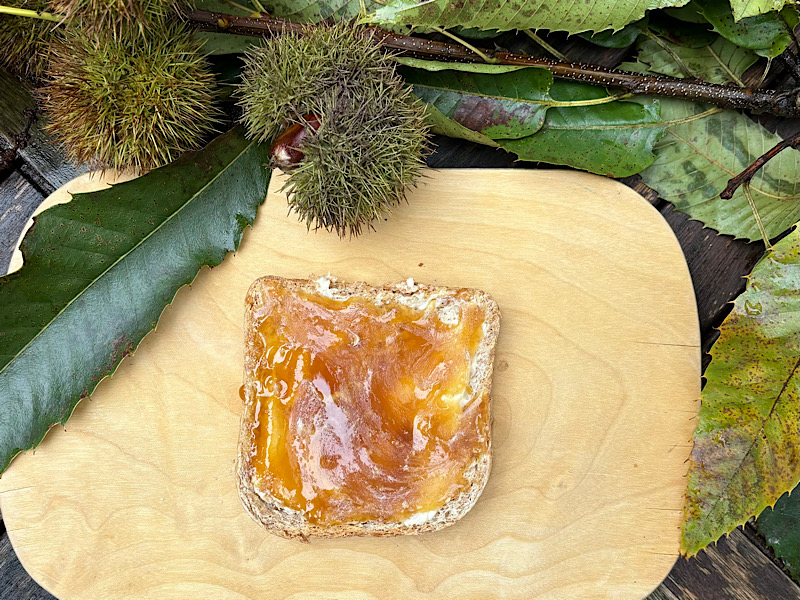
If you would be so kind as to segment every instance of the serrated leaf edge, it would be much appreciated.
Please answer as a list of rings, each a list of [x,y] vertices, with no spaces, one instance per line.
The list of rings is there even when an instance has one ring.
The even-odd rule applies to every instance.
[[[34,451],[42,442],[50,431],[59,424],[64,426],[74,413],[81,401],[87,398],[96,390],[98,385],[107,378],[112,377],[127,356],[133,355],[143,341],[152,333],[157,331],[158,323],[168,307],[172,305],[179,291],[185,287],[192,285],[203,268],[210,268],[217,265],[207,263],[202,264],[190,281],[178,287],[172,297],[159,314],[156,325],[139,340],[130,352],[126,354],[104,375],[99,379],[86,395],[75,400],[64,419],[50,425],[40,439],[27,449],[21,448],[15,454],[11,455],[5,464],[0,464],[0,479],[16,457],[29,450]],[[233,165],[257,142],[251,139],[241,152],[204,186],[145,237],[99,275],[71,301],[49,321],[47,325],[18,352],[0,371],[0,376],[9,365],[29,347],[32,342],[40,336],[42,332],[78,298],[96,282],[113,268],[123,258],[132,252],[189,204],[204,190]],[[244,227],[238,236],[234,236],[234,248],[226,252],[226,256],[231,252],[235,252],[239,247],[243,237]],[[240,216],[251,226],[253,222],[243,215],[236,213],[237,221]],[[86,193],[73,194],[73,199],[77,196],[86,195]],[[68,203],[63,203],[50,208],[54,208]],[[26,251],[22,250],[24,261]],[[266,196],[258,204],[263,204]],[[31,226],[29,233],[34,230]],[[24,269],[24,262],[20,270]]]
[[[728,531],[722,534],[727,538],[732,532],[752,518],[757,517],[768,507],[774,507],[782,494],[771,503],[767,502],[755,510],[753,514],[748,516],[740,523],[731,527]],[[684,544],[684,537],[682,533],[680,544],[680,554],[687,559],[695,556],[709,545],[695,549],[688,549]],[[800,358],[799,358],[772,406],[767,418],[771,415],[780,397],[786,389],[789,382],[800,367]],[[743,462],[753,449],[755,442],[753,442],[747,452],[743,455],[742,459],[737,467],[737,472]],[[794,482],[787,492],[791,495],[792,491],[797,488],[800,478]],[[687,479],[693,464],[690,453],[689,463],[689,467],[685,476]],[[689,500],[688,487],[685,496],[685,506],[689,505]],[[791,227],[792,232],[800,226],[800,222]],[[696,442],[695,442],[693,433],[692,438],[692,451]],[[763,430],[766,418],[762,420],[762,426],[759,431]],[[720,499],[717,500],[709,513],[713,511]],[[743,277],[749,282],[751,275],[749,274]],[[704,226],[704,229],[710,229],[715,232],[714,228]],[[686,523],[685,519],[681,526],[682,531]],[[710,351],[709,354],[713,360],[714,353]],[[728,304],[735,304],[735,299],[727,303]],[[720,331],[724,323],[715,330]],[[719,539],[712,542],[715,546]],[[698,399],[702,403],[702,394]],[[765,257],[770,255],[768,251]]]
[[[137,243],[129,250],[123,254],[96,277],[58,312],[50,320],[30,341],[17,352],[13,358],[0,369],[0,376],[4,373],[8,366],[14,362],[39,336],[78,299],[98,281],[113,269],[120,261],[128,256],[137,249],[153,235],[160,230],[163,225],[169,222],[174,216],[178,214],[222,174],[226,172],[229,166],[234,164],[242,155],[250,149],[255,142],[251,141],[242,152],[237,155],[233,161],[210,180],[206,185],[201,188],[188,200]],[[23,266],[24,270],[26,253],[24,247],[20,249],[23,255]],[[33,232],[36,222],[36,216],[33,225],[28,233]],[[73,194],[73,199],[77,196],[85,195],[86,193]]]
[[[762,424],[757,433],[762,432],[768,419],[772,414],[786,388],[800,368],[800,357],[789,375],[774,402],[768,414],[761,421]],[[753,513],[748,516],[740,523],[731,527],[728,531],[723,534],[727,537],[736,529],[745,523],[751,518],[758,517],[766,508],[774,506],[783,493],[781,493],[772,503],[766,502],[756,508]],[[687,558],[694,556],[704,549],[705,547],[694,550],[688,550],[684,545],[682,535],[681,544],[681,554]],[[755,438],[747,451],[743,454],[741,459],[734,472],[734,476],[739,471],[745,460],[750,454],[755,446]],[[711,515],[715,510],[722,498],[721,497],[716,500],[711,508],[706,514]],[[791,488],[787,491],[790,493],[797,485],[799,481],[794,481]]]

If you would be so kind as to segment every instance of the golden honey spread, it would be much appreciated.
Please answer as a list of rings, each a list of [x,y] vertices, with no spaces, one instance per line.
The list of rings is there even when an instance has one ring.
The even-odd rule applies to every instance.
[[[483,335],[484,310],[465,301],[467,292],[457,292],[446,317],[432,298],[424,307],[411,307],[396,301],[380,305],[359,296],[338,301],[322,294],[291,291],[275,280],[265,295],[264,305],[255,312],[255,370],[251,374],[252,398],[255,403],[253,482],[255,491],[278,498],[287,506],[300,512],[312,523],[331,525],[369,520],[412,522],[437,509],[469,485],[464,472],[487,449],[489,429],[489,399],[486,390],[475,399],[470,384],[471,364]]]

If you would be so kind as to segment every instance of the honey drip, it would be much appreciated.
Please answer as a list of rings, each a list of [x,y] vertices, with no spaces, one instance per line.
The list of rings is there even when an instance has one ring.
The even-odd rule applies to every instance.
[[[487,395],[473,399],[469,383],[471,363],[483,334],[483,312],[476,306],[459,302],[457,323],[444,322],[433,300],[422,310],[395,303],[378,306],[358,296],[341,302],[321,295],[289,292],[276,282],[257,316],[257,350],[260,357],[253,375],[251,397],[256,404],[257,420],[253,428],[255,453],[253,457],[255,489],[281,499],[287,506],[303,513],[310,522],[329,525],[368,520],[401,521],[415,514],[436,510],[469,484],[463,473],[488,445],[489,411]]]

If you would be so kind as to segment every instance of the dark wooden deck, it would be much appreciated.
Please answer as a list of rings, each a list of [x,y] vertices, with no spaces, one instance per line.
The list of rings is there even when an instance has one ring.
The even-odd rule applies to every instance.
[[[650,600],[800,600],[800,589],[773,561],[768,550],[749,527],[744,527],[690,561],[679,559],[668,577],[650,596]],[[762,243],[747,243],[722,236],[679,213],[632,177],[624,181],[644,195],[661,213],[673,229],[685,253],[696,291],[704,351],[708,351],[716,337],[715,329],[730,310],[729,304],[744,288],[746,275],[765,250]],[[0,169],[0,271],[5,271],[21,229],[40,202],[55,189],[81,172],[65,161],[38,123],[34,123],[27,147],[4,169]],[[430,166],[442,168],[476,167],[493,168],[530,168],[538,165],[514,161],[512,156],[501,151],[447,138],[437,138],[438,149],[429,159]],[[0,69],[0,151],[14,144],[14,138],[26,125],[28,118],[25,111],[34,105],[29,88]],[[0,514],[0,600],[41,600],[54,598],[33,581],[18,561],[7,536]],[[800,122],[776,121],[774,127],[785,136],[800,130]],[[587,59],[577,53],[572,58]]]

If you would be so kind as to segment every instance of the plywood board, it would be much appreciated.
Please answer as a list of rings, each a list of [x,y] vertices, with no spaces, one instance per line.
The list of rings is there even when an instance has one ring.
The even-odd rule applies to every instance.
[[[0,503],[10,538],[24,566],[39,583],[64,600],[153,599],[471,599],[640,599],[657,586],[676,560],[691,432],[698,407],[700,356],[696,306],[687,266],[669,226],[645,200],[619,182],[582,173],[547,170],[448,170],[433,172],[390,219],[359,239],[341,240],[331,234],[307,231],[288,211],[277,177],[253,229],[246,232],[240,251],[183,289],[138,350],[78,408],[65,429],[52,431],[37,451],[18,457],[0,481]],[[474,509],[454,527],[420,536],[318,540],[305,544],[272,536],[251,520],[240,505],[233,476],[241,401],[244,295],[251,282],[264,274],[298,277],[327,274],[377,284],[407,279],[488,290],[503,312],[493,391],[494,465],[488,485]]]

